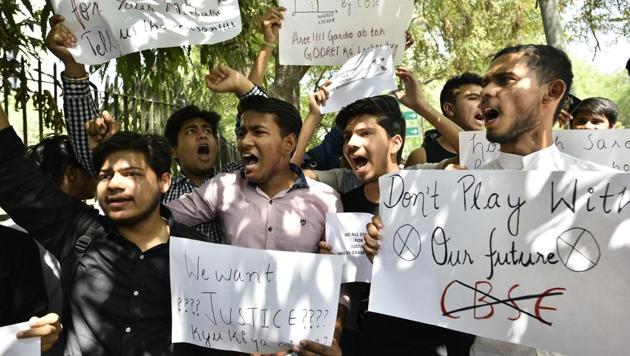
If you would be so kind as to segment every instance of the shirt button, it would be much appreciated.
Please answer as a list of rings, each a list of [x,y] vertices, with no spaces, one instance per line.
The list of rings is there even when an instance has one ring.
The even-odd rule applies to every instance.
[[[125,330],[126,333],[130,333],[131,332],[131,328],[130,327],[126,327]]]
[[[133,294],[134,296],[138,296],[139,294],[139,292],[138,291],[134,291]]]
[[[271,205],[273,201],[274,200],[269,200],[269,204]]]
[[[139,257],[140,260],[143,260],[144,259],[144,255],[142,253]]]
[[[272,231],[272,227],[268,227],[268,231],[271,232]]]

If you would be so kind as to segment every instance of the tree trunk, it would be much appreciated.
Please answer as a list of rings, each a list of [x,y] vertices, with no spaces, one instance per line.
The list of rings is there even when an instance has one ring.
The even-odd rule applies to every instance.
[[[274,81],[271,86],[270,84],[269,91],[270,96],[278,98],[294,104],[300,110],[300,81],[305,74],[309,70],[310,66],[296,66],[276,65],[276,68]]]
[[[559,49],[561,49],[566,52],[566,46],[563,35],[563,27],[559,15],[557,1],[555,0],[538,0],[539,6],[540,6],[543,24],[547,44]]]

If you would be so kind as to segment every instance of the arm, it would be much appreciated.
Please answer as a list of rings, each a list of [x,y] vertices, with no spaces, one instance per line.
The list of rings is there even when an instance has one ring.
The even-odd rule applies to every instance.
[[[323,116],[321,113],[320,108],[325,103],[329,96],[328,86],[332,82],[326,81],[320,88],[320,90],[310,95],[309,96],[309,112],[303,124],[298,137],[296,148],[291,159],[291,163],[298,165],[302,164],[305,151],[308,144],[320,123]]]
[[[24,228],[46,248],[61,260],[73,245],[75,240],[85,228],[80,217],[88,208],[81,202],[65,194],[51,182],[35,164],[24,156],[25,148],[16,133],[9,125],[5,114],[0,107],[0,174],[0,205],[14,220],[18,224]]]
[[[41,351],[44,352],[50,349],[59,338],[59,336],[63,328],[61,322],[59,315],[51,313],[41,318],[33,317],[29,320],[29,330],[21,331],[16,335],[18,339],[36,337],[41,337]]]
[[[396,73],[403,83],[406,91],[396,93],[401,103],[415,111],[430,122],[455,150],[459,153],[459,132],[463,130],[453,122],[445,117],[428,103],[424,97],[419,83],[411,71],[405,68],[398,67]]]
[[[85,66],[76,62],[67,49],[76,46],[76,39],[63,24],[64,17],[56,15],[51,18],[51,29],[46,38],[46,45],[49,50],[64,63],[65,69],[61,76],[63,85],[64,101],[64,111],[68,133],[75,154],[80,163],[92,176],[96,177],[97,173],[92,164],[91,153],[88,143],[88,138],[84,128],[85,122],[100,115],[90,92],[89,82]]]
[[[269,59],[273,56],[273,52],[277,46],[278,42],[278,34],[284,17],[285,7],[277,7],[269,10],[264,16],[261,21],[261,25],[264,38],[263,45],[257,58],[248,76],[248,79],[255,84],[260,86],[263,82]]]
[[[202,223],[206,223],[215,219],[217,215],[217,208],[219,195],[219,187],[225,182],[219,182],[220,175],[209,180],[200,187],[195,188],[191,193],[183,194],[179,198],[164,204],[171,212],[175,220],[187,226],[195,226]]]
[[[426,157],[426,152],[424,148],[420,147],[412,152],[408,157],[405,163],[405,168],[406,168],[413,165],[426,163],[427,158]]]

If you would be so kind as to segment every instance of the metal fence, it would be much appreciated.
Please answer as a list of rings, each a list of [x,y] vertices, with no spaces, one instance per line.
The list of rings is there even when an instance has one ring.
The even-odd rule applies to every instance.
[[[9,105],[10,99],[18,104],[21,121],[23,141],[27,145],[37,143],[29,141],[29,131],[37,129],[39,141],[45,136],[45,132],[62,133],[63,129],[60,98],[63,99],[62,87],[59,75],[59,71],[56,64],[49,65],[43,64],[49,68],[42,69],[43,65],[41,61],[37,60],[32,68],[29,68],[27,61],[23,58],[11,61],[18,64],[17,74],[9,75],[8,69],[4,67],[1,72],[2,78],[3,106],[7,115],[10,115]],[[166,120],[172,113],[183,105],[179,100],[161,95],[156,96],[151,89],[141,85],[119,85],[119,79],[115,78],[113,84],[105,83],[105,90],[99,91],[95,85],[91,83],[93,97],[98,106],[109,111],[120,121],[122,129],[138,132],[162,133]],[[239,159],[237,151],[219,132],[217,157],[215,167],[220,171],[224,165]],[[33,110],[28,108],[30,104],[34,108],[38,116],[37,128],[33,127],[32,120],[29,116],[29,112],[33,115]],[[14,126],[18,126],[18,121],[11,117]],[[5,52],[3,56],[5,64],[8,58]]]

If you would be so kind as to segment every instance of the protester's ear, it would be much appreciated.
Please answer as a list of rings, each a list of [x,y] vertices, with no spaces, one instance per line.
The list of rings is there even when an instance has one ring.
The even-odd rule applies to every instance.
[[[563,97],[566,90],[566,85],[564,81],[560,79],[556,79],[548,84],[548,86],[543,98],[543,103],[547,104],[553,101],[559,100]]]
[[[161,193],[164,194],[168,191],[171,185],[172,179],[172,175],[171,173],[165,172],[160,177],[158,182],[160,190]]]
[[[401,136],[402,135],[394,135],[390,140],[391,145],[389,154],[396,154],[402,149],[403,143],[404,142]]]
[[[455,109],[453,104],[449,102],[446,102],[442,105],[442,109],[446,116],[450,118],[454,116],[454,109]]]
[[[294,150],[295,150],[297,143],[297,136],[294,134],[288,134],[283,140],[283,149],[287,154],[291,155]]]
[[[171,156],[173,159],[177,159],[178,158],[177,153],[177,147],[175,146],[176,147],[171,147]]]

